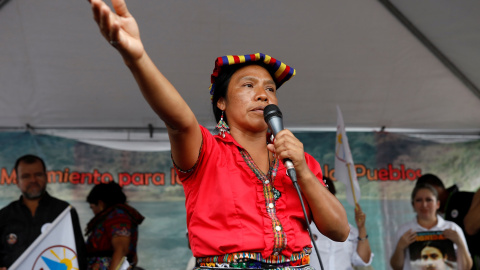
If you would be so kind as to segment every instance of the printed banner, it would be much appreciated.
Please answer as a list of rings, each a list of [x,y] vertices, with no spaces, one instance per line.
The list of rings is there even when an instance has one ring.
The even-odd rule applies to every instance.
[[[9,269],[16,270],[32,269],[33,270],[67,270],[79,269],[78,264],[75,239],[70,211],[72,206],[68,206],[51,224],[45,224],[42,228],[42,233],[27,249],[15,262]]]
[[[182,186],[175,174],[169,151],[157,152],[121,151],[88,144],[69,139],[25,132],[2,132],[0,136],[0,207],[4,207],[14,200],[18,200],[20,192],[16,184],[14,165],[17,158],[26,154],[36,154],[46,161],[48,177],[47,191],[53,196],[73,204],[79,215],[82,229],[94,215],[85,198],[95,184],[114,180],[122,186],[130,204],[146,217],[139,229],[138,251],[139,267],[146,269],[184,269],[191,255],[185,235],[186,228],[185,197]],[[375,256],[372,264],[375,269],[387,269],[397,229],[402,224],[413,219],[414,213],[409,199],[417,178],[424,173],[433,173],[440,177],[448,187],[456,183],[462,191],[476,191],[480,185],[480,140],[448,143],[400,134],[365,132],[349,132],[341,138],[348,136],[348,144],[361,195],[360,205],[366,214],[366,224],[370,245]],[[340,181],[335,163],[337,134],[333,132],[295,132],[295,136],[303,143],[306,152],[310,154],[320,163],[324,174],[334,180],[338,198],[345,207],[350,224],[355,224],[353,207],[347,202],[347,185]],[[54,252],[63,259],[63,253]],[[67,251],[66,259],[72,259]]]

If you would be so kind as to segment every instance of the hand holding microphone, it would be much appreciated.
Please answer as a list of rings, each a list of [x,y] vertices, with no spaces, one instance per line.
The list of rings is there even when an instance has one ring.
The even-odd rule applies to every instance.
[[[268,125],[269,128],[272,132],[274,136],[284,129],[283,122],[283,116],[279,108],[275,104],[270,104],[264,108],[264,117],[265,121]],[[292,179],[293,183],[297,181],[295,169],[293,163],[290,159],[286,158],[287,159],[283,159],[284,166],[286,167],[288,176]]]

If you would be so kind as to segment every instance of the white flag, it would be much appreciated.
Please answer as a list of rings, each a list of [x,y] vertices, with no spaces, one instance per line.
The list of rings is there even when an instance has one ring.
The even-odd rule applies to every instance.
[[[79,270],[75,239],[70,211],[72,206],[68,206],[54,221],[53,223],[42,226],[42,233],[15,262],[8,270],[13,270],[17,269],[22,270],[26,269],[39,270]]]
[[[348,139],[346,135],[344,123],[342,114],[338,105],[337,106],[337,130],[336,141],[335,164],[335,178],[346,185],[346,193],[347,201],[353,206],[355,206],[355,202],[359,202],[361,196],[360,189],[357,178],[355,167],[349,146]]]

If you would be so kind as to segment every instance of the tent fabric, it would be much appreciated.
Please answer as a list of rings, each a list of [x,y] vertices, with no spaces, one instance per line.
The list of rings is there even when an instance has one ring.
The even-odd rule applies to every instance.
[[[139,23],[144,44],[152,59],[188,102],[201,124],[211,128],[215,125],[208,92],[209,79],[216,57],[228,54],[242,54],[254,51],[263,52],[283,60],[296,68],[297,76],[282,87],[278,93],[286,127],[295,130],[318,130],[335,128],[337,105],[341,106],[347,128],[410,130],[466,134],[480,134],[480,99],[471,91],[403,26],[380,2],[343,0],[333,1],[308,0],[304,1],[226,1],[216,0],[194,1],[166,1],[145,0],[126,2]],[[92,128],[117,129],[142,128],[150,124],[160,129],[165,127],[143,99],[134,80],[118,54],[100,35],[87,1],[39,1],[11,0],[0,8],[0,77],[2,93],[0,97],[0,129],[21,128],[27,125],[43,130]],[[456,57],[452,57],[472,80],[478,81],[480,61],[476,52],[479,44],[476,24],[474,29],[459,32],[463,39]],[[417,18],[430,10],[411,12],[418,1],[407,1],[399,7],[407,14]],[[433,36],[432,42],[448,42],[447,53],[454,45],[454,31],[447,31],[448,36]],[[460,24],[446,20],[443,29],[450,30],[469,24],[467,18]],[[434,22],[443,14],[437,14],[422,30],[428,31],[436,28]],[[100,132],[88,138],[94,140],[103,137]],[[455,14],[462,14],[462,10],[456,7]]]
[[[477,17],[480,10],[480,4],[474,1],[462,0],[454,2],[446,0],[434,1],[393,0],[385,2],[391,2],[397,10],[407,17],[410,23],[415,26],[449,62],[457,68],[468,81],[469,87],[480,99],[480,55],[474,51],[474,47],[480,46],[480,37]]]

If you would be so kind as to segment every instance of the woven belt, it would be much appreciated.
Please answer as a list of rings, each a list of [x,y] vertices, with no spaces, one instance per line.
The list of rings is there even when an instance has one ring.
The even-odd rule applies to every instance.
[[[226,270],[247,269],[255,269],[259,270],[263,269],[270,270],[314,270],[316,269],[311,266],[307,265],[302,265],[304,266],[291,266],[281,267],[279,266],[275,268],[260,268],[262,267],[256,268],[250,268],[234,267],[226,266],[210,267],[204,266],[206,267],[196,267],[192,270],[215,270],[219,269]]]
[[[301,259],[294,261],[290,261],[278,263],[269,263],[251,259],[241,259],[237,261],[231,262],[197,262],[197,269],[286,269],[308,269],[303,267],[309,266],[310,259],[310,255],[304,255]]]

